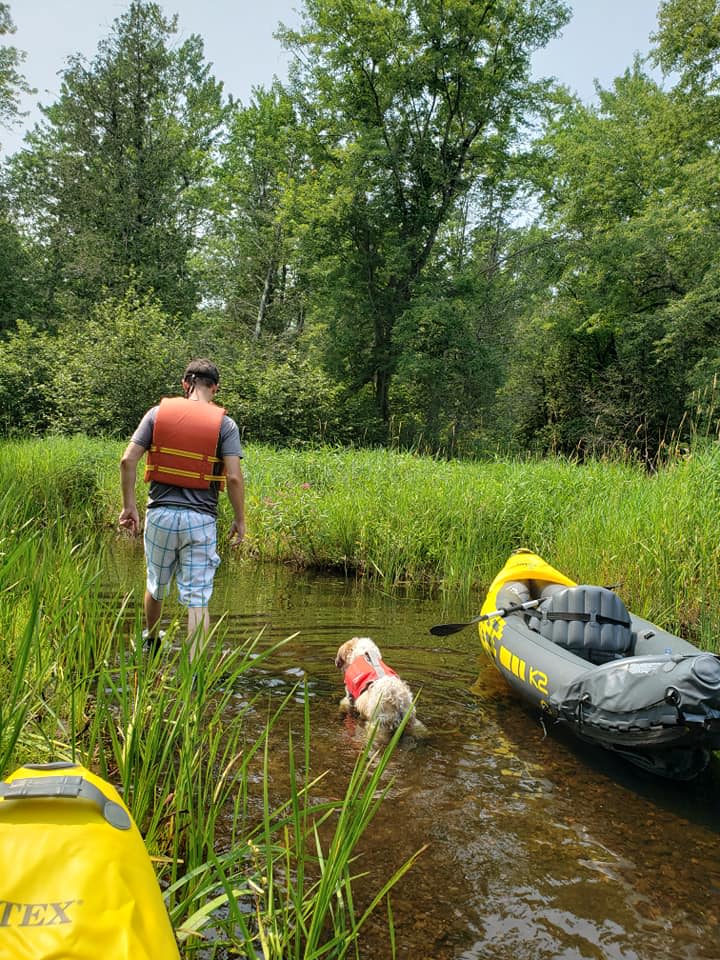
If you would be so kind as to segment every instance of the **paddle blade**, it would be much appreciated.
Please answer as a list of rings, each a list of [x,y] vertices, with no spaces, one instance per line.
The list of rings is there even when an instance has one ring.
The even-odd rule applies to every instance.
[[[477,619],[463,623],[459,623],[441,624],[431,627],[429,632],[436,636],[445,636],[459,632],[477,621]]]

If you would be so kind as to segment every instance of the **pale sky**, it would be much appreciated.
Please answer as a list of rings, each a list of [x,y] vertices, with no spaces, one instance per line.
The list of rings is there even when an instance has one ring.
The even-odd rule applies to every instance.
[[[287,71],[287,55],[273,35],[280,21],[290,26],[298,25],[301,0],[159,0],[167,15],[179,14],[180,39],[197,32],[203,39],[206,60],[213,64],[212,74],[224,83],[225,92],[244,103],[248,103],[254,86],[268,86],[276,75],[284,81]],[[656,29],[658,0],[569,0],[574,16],[560,37],[534,57],[537,76],[554,76],[589,103],[594,97],[594,80],[606,87],[631,64],[635,53],[647,54],[650,34]],[[25,123],[29,129],[40,119],[36,103],[51,104],[59,93],[59,74],[67,57],[78,52],[91,60],[96,52],[98,41],[109,34],[114,20],[129,6],[127,0],[9,0],[11,15],[18,31],[5,40],[28,54],[22,69],[29,83],[38,90],[36,96],[24,98],[23,109],[30,111]],[[10,154],[21,144],[24,128],[13,131],[0,129],[2,152]]]

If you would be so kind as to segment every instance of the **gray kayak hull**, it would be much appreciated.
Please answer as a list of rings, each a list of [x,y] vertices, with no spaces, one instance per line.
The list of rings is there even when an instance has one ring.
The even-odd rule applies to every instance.
[[[630,614],[615,593],[602,587],[536,580],[504,580],[488,594],[486,605],[495,610],[508,608],[537,592],[540,600],[536,608],[498,616],[478,624],[482,646],[508,684],[530,705],[537,707],[547,727],[558,723],[585,741],[595,743],[656,774],[677,779],[690,779],[706,767],[712,750],[720,750],[720,658],[642,618]]]

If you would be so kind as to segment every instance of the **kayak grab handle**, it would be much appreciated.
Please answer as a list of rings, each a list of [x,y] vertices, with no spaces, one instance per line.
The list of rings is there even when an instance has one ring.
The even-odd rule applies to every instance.
[[[131,823],[129,815],[121,805],[105,796],[99,788],[79,775],[22,778],[7,782],[0,782],[0,797],[6,800],[60,799],[83,799],[89,801],[99,808],[101,814],[110,825],[121,830],[130,829]]]

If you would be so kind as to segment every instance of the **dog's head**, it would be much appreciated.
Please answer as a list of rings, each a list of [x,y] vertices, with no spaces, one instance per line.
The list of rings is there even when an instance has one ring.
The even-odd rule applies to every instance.
[[[335,666],[339,669],[345,671],[356,658],[367,653],[373,662],[378,662],[381,658],[381,654],[379,649],[372,639],[365,637],[354,637],[349,640],[340,646],[337,652],[335,660]]]

